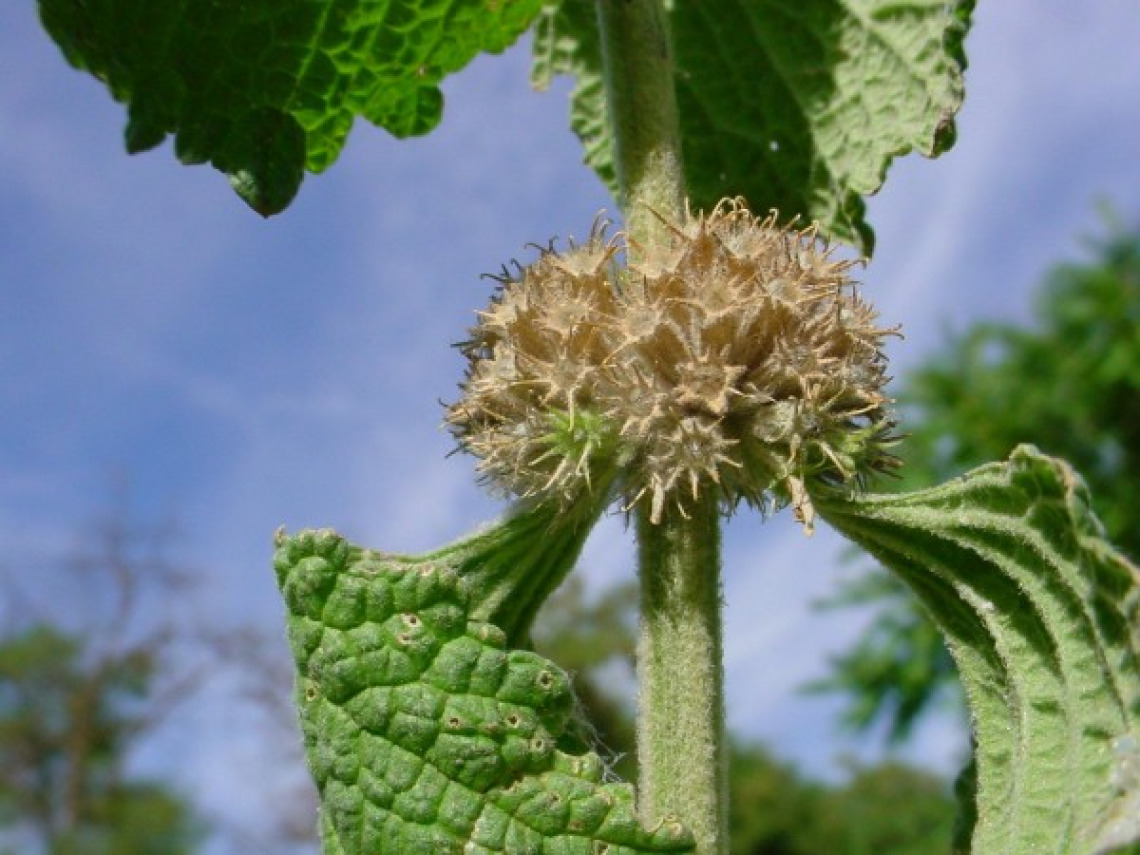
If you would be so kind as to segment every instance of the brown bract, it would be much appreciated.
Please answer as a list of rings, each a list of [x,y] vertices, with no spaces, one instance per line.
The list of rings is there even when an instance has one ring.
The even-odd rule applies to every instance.
[[[608,239],[598,226],[585,244],[560,253],[549,248],[532,264],[504,274],[499,288],[462,350],[470,361],[460,400],[448,409],[446,421],[461,447],[479,457],[479,473],[509,495],[551,497],[570,503],[585,489],[615,489],[629,508],[645,502],[655,523],[671,502],[682,512],[708,489],[730,510],[742,501],[762,507],[789,502],[809,532],[813,514],[806,487],[811,479],[830,484],[860,484],[866,474],[897,464],[886,449],[892,442],[882,342],[893,331],[876,326],[876,312],[858,296],[849,271],[860,262],[835,260],[814,229],[780,227],[775,212],[758,219],[735,199],[723,202],[710,214],[669,225],[670,239],[654,248],[635,247],[628,268],[620,267],[621,234]]]

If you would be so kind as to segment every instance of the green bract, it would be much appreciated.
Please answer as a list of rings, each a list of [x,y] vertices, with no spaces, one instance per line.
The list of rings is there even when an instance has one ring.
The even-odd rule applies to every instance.
[[[978,853],[1100,853],[1140,839],[1140,571],[1106,543],[1079,476],[1063,463],[1024,445],[1006,463],[986,465],[942,486],[909,494],[816,500],[820,515],[882,562],[913,589],[942,630],[958,666],[970,702],[976,746],[971,789],[977,801],[964,826],[960,850]]]
[[[914,150],[935,157],[954,142],[954,116],[963,100],[963,41],[974,5],[973,0],[817,0],[792,4],[762,0],[678,0],[668,5],[676,65],[676,85],[687,191],[695,209],[710,209],[723,197],[744,196],[755,211],[777,208],[784,217],[799,215],[818,221],[827,235],[871,250],[874,235],[865,221],[863,195],[878,191],[892,158]],[[581,0],[564,0],[545,9],[537,25],[533,80],[545,86],[555,74],[574,74],[577,80],[570,121],[585,145],[587,163],[616,191],[595,5]]]
[[[117,100],[128,103],[127,147],[130,152],[147,151],[174,133],[176,154],[185,163],[209,162],[229,175],[237,192],[257,211],[267,216],[283,210],[295,196],[306,170],[319,173],[336,159],[357,114],[401,137],[427,133],[438,124],[443,108],[439,82],[483,51],[499,52],[514,42],[538,13],[542,0],[246,0],[242,2],[126,0],[39,0],[41,20],[71,63],[103,80]]]
[[[274,564],[289,611],[289,635],[298,670],[297,695],[309,763],[321,793],[325,852],[340,855],[466,855],[473,853],[534,853],[538,855],[626,855],[693,852],[691,839],[674,820],[648,832],[636,822],[632,787],[603,781],[604,769],[599,756],[583,749],[574,721],[574,701],[568,677],[559,668],[531,651],[507,649],[505,634],[492,624],[471,620],[467,578],[443,561],[400,559],[354,547],[327,529],[280,538]]]

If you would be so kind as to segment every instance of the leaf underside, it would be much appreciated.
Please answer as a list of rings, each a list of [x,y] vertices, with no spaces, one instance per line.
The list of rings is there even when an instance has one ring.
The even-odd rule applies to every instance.
[[[183,163],[210,163],[227,174],[238,193],[263,216],[282,211],[296,195],[305,171],[319,172],[336,160],[357,114],[401,138],[429,132],[440,122],[443,101],[438,83],[482,52],[499,52],[513,43],[537,15],[543,0],[245,0],[239,4],[210,0],[38,0],[42,22],[71,64],[103,80],[116,100],[128,103],[127,147],[132,153],[152,149],[174,133],[176,154]]]
[[[808,0],[795,4],[769,0],[673,0],[670,10],[687,191],[696,209],[710,209],[723,197],[744,196],[753,210],[778,209],[783,216],[818,221],[825,234],[872,252],[873,238],[861,196],[877,192],[894,157],[914,151],[933,157],[950,147],[954,139],[954,117],[963,99],[962,73],[966,63],[962,47],[974,0]],[[616,195],[596,18],[591,0],[564,0],[544,10],[535,30],[533,81],[541,88],[557,73],[576,76],[570,123],[585,145],[586,159]]]
[[[973,780],[966,784],[977,800],[960,849],[983,855],[994,853],[1102,853],[1140,839],[1140,572],[1105,541],[1082,482],[1067,465],[1022,445],[1005,464],[988,464],[938,488],[906,494],[817,501],[821,514],[842,533],[865,548],[913,589],[945,634],[970,700],[975,742]]]
[[[359,549],[326,529],[280,538],[274,562],[288,610],[289,635],[298,671],[297,696],[309,764],[321,794],[325,855],[490,855],[494,853],[533,853],[537,855],[628,855],[694,852],[691,838],[673,821],[649,832],[637,824],[632,787],[607,781],[600,757],[585,749],[576,721],[569,679],[559,668],[531,651],[508,649],[504,633],[492,624],[472,619],[468,578],[443,559],[412,560]]]

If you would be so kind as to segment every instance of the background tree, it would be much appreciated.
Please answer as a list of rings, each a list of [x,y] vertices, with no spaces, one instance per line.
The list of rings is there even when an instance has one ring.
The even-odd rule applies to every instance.
[[[190,804],[168,784],[139,778],[130,771],[129,755],[201,682],[205,665],[185,654],[192,635],[176,606],[190,584],[190,575],[166,559],[164,549],[171,532],[165,527],[135,527],[121,510],[100,524],[80,552],[35,574],[26,567],[6,569],[1,590],[6,611],[0,643],[0,841],[22,853],[53,855],[181,855],[197,851],[206,829]]]
[[[1068,459],[1087,480],[1095,510],[1111,539],[1133,559],[1140,558],[1140,322],[1140,227],[1126,228],[1108,216],[1105,234],[1088,242],[1092,257],[1087,262],[1062,264],[1049,273],[1038,294],[1032,327],[984,322],[951,339],[946,348],[906,377],[900,397],[904,411],[903,426],[909,433],[900,453],[906,462],[900,489],[937,484],[975,465],[1004,456],[1019,443],[1033,443],[1046,453]],[[850,583],[829,605],[877,605],[879,615],[852,650],[833,661],[832,675],[815,687],[849,694],[844,720],[860,730],[881,719],[895,742],[907,737],[921,717],[943,698],[960,698],[953,666],[937,632],[906,589],[881,569]]]
[[[806,851],[814,853],[841,853],[847,855],[942,855],[950,851],[955,813],[944,780],[901,764],[889,763],[871,767],[853,767],[847,785],[823,792],[814,806],[815,810],[805,826]]]

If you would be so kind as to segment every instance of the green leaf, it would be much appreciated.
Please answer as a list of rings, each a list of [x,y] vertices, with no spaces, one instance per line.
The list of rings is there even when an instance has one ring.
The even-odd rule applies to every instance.
[[[631,786],[603,782],[604,768],[597,755],[584,749],[568,677],[559,667],[530,651],[509,649],[504,632],[491,624],[473,619],[469,577],[445,561],[400,559],[353,546],[327,529],[279,538],[274,564],[289,613],[289,635],[298,671],[297,693],[308,760],[320,791],[326,855],[489,855],[493,853],[548,855],[623,855],[693,851],[692,839],[672,820],[649,832],[637,824]]]
[[[1140,573],[1105,541],[1082,481],[1066,464],[1022,445],[1006,463],[983,466],[940,487],[907,494],[845,498],[819,496],[816,508],[833,526],[874,555],[913,589],[944,633],[961,675],[971,707],[976,747],[972,780],[963,780],[963,791],[976,793],[969,851],[977,853],[1101,853],[1140,839]]]
[[[617,180],[612,154],[603,78],[600,36],[595,5],[591,0],[559,0],[544,7],[535,24],[531,83],[537,90],[544,90],[550,85],[555,75],[566,74],[575,77],[575,86],[571,98],[571,126],[583,144],[586,164],[594,169],[613,195],[617,197]]]
[[[538,13],[542,0],[245,0],[239,3],[216,0],[39,0],[41,20],[70,63],[102,79],[115,99],[128,104],[127,147],[132,153],[155,147],[174,133],[176,155],[185,163],[209,162],[229,176],[236,190],[254,209],[266,216],[282,211],[296,194],[306,169],[317,173],[335,162],[357,114],[401,137],[429,133],[439,122],[444,101],[438,83],[483,51],[500,52],[514,42]]]
[[[811,0],[793,5],[773,0],[674,0],[670,11],[687,189],[695,207],[709,209],[725,196],[744,196],[753,210],[776,208],[784,215],[819,221],[825,234],[872,251],[873,233],[865,221],[864,195],[878,191],[892,158],[914,150],[933,157],[950,147],[954,139],[953,118],[963,99],[964,40],[974,0]],[[533,79],[540,87],[560,72],[577,76],[571,111],[571,125],[584,142],[587,161],[615,191],[596,16],[588,0],[563,0],[544,12],[537,25]]]

